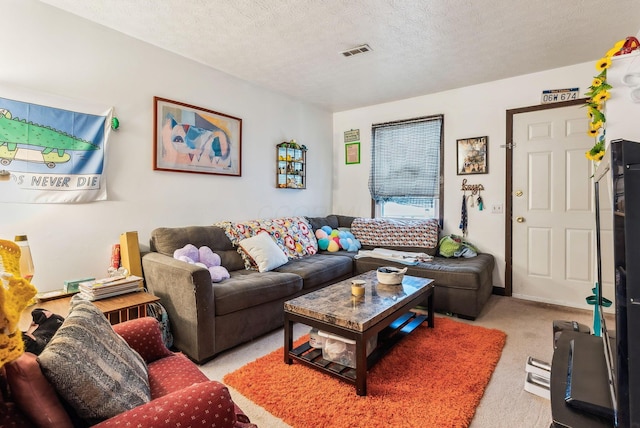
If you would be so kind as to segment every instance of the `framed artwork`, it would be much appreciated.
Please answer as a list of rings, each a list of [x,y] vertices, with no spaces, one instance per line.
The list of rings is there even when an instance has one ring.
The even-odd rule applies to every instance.
[[[154,96],[154,170],[223,175],[234,176],[241,176],[242,119],[196,106]]]
[[[482,137],[478,137],[462,139],[457,139],[457,175],[478,174],[484,174],[488,173],[488,139],[487,135]]]
[[[352,143],[345,144],[345,164],[360,164],[360,142],[354,142]]]

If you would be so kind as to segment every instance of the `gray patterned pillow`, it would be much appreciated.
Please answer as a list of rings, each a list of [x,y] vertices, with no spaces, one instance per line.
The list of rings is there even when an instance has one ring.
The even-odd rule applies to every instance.
[[[71,299],[71,309],[67,318],[38,358],[43,373],[56,390],[74,409],[79,417],[92,424],[99,422],[150,401],[150,391],[146,364],[140,355],[136,352],[116,333],[100,310],[90,302],[83,300],[77,295]]]

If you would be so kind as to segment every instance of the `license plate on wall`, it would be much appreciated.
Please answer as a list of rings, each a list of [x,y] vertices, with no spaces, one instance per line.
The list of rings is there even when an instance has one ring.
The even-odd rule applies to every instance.
[[[572,100],[575,100],[579,98],[579,88],[568,88],[566,89],[543,90],[541,102],[542,104],[560,102]]]

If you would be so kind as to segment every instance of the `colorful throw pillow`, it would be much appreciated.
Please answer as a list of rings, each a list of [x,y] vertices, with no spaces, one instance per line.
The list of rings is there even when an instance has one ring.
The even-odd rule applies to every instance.
[[[128,346],[122,337],[116,334],[103,313],[94,305],[76,295],[71,300],[71,307],[69,315],[40,355],[38,361],[45,376],[67,403],[71,405],[79,416],[91,425],[148,402],[151,398],[146,364],[140,355]]]
[[[325,250],[331,252],[335,252],[341,250],[352,252],[356,252],[361,248],[361,244],[350,231],[350,228],[332,229],[330,226],[326,225],[316,229],[315,234],[318,244],[318,248],[321,250]]]
[[[251,257],[259,272],[265,272],[276,268],[288,262],[289,259],[273,240],[269,233],[263,232],[255,236],[241,240],[239,244],[242,249]]]
[[[216,223],[215,225],[224,229],[227,236],[231,241],[233,245],[238,246],[238,251],[244,259],[246,269],[257,269],[250,258],[242,249],[239,244],[243,239],[250,238],[257,235],[262,232],[266,232],[270,234],[273,240],[289,259],[299,258],[317,253],[318,249],[318,245],[316,239],[306,218],[302,217],[282,217],[284,218],[254,220],[242,222],[232,222],[228,221]]]

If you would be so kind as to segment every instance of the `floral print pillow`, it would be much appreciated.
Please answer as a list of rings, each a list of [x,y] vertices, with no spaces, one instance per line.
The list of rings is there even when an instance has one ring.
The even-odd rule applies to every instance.
[[[284,218],[252,220],[243,222],[232,222],[228,221],[216,223],[215,225],[223,228],[226,234],[234,245],[238,247],[238,251],[243,258],[246,269],[257,269],[252,260],[242,249],[238,244],[243,239],[252,237],[263,231],[269,233],[276,243],[289,259],[299,258],[317,253],[318,249],[317,241],[306,218],[304,217],[284,217]]]

